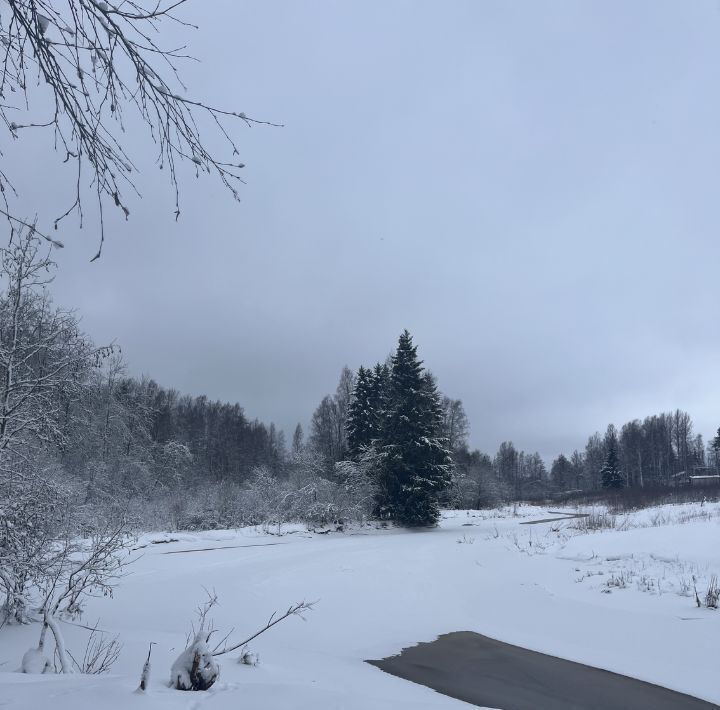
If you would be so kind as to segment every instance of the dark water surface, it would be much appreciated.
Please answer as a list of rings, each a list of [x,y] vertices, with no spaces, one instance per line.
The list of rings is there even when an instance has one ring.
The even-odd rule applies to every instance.
[[[404,649],[400,655],[381,660],[366,661],[395,676],[430,687],[440,693],[483,707],[498,708],[502,710],[718,710],[720,706],[658,686],[621,675],[514,646],[471,632],[456,632],[440,636],[437,640]]]

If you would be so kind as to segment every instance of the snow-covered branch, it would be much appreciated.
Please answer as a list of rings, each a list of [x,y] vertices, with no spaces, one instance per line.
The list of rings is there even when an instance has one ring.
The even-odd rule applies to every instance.
[[[198,618],[198,625],[193,625],[192,634],[188,639],[185,650],[176,659],[171,669],[171,686],[179,690],[206,690],[213,685],[220,673],[220,667],[215,658],[242,648],[256,638],[290,616],[298,616],[304,620],[303,613],[313,609],[315,602],[300,602],[292,605],[283,613],[274,612],[263,627],[247,638],[239,642],[228,641],[233,631],[228,632],[212,649],[208,645],[211,637],[216,631],[208,622],[208,614],[218,603],[217,594],[206,591],[208,598],[196,611]],[[255,656],[246,652],[241,657],[241,661],[247,663],[248,659],[255,660]]]

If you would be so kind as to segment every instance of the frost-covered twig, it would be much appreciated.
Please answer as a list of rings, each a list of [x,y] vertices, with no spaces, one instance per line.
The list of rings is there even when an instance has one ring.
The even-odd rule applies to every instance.
[[[231,645],[217,646],[212,651],[212,656],[219,656],[236,650],[245,646],[253,640],[277,624],[291,616],[298,616],[304,620],[303,612],[312,610],[316,602],[308,602],[302,601],[291,606],[281,615],[277,617],[277,612],[273,612],[265,626],[243,641]]]
[[[138,692],[144,692],[147,688],[149,684],[151,668],[150,662],[151,656],[152,646],[154,645],[154,641],[149,644],[149,648],[147,658],[143,666]]]

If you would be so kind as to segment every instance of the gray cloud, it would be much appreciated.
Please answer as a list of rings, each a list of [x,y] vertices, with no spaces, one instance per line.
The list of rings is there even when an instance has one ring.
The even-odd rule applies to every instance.
[[[193,52],[204,61],[185,72],[192,90],[217,103],[286,124],[285,129],[253,128],[240,133],[248,182],[238,206],[214,182],[184,176],[183,217],[175,224],[171,191],[148,159],[140,179],[144,198],[126,224],[111,216],[109,241],[101,262],[89,264],[98,235],[65,226],[66,248],[56,286],[57,300],[80,309],[86,329],[98,340],[121,341],[132,369],[186,392],[241,402],[247,413],[291,430],[297,420],[305,422],[322,395],[333,390],[340,368],[382,360],[407,326],[445,393],[463,399],[472,424],[471,443],[492,452],[504,438],[547,457],[583,445],[587,435],[607,424],[681,406],[692,413],[698,430],[708,436],[720,423],[717,411],[718,224],[720,15],[715,2],[422,2],[346,3],[213,0],[188,6],[201,29],[191,37]],[[65,174],[44,157],[49,147],[39,139],[8,157],[26,164],[23,187],[28,206],[59,202]]]

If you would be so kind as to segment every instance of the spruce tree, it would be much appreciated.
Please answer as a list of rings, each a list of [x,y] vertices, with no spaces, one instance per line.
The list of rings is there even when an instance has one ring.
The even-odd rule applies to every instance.
[[[349,458],[353,460],[359,460],[363,453],[381,434],[385,405],[385,400],[390,374],[389,367],[378,363],[372,370],[361,366],[358,371],[352,398],[348,413],[346,428]]]
[[[371,374],[371,384],[369,394],[369,408],[371,415],[369,420],[370,432],[371,432],[370,439],[373,440],[379,438],[382,432],[386,406],[386,401],[390,378],[390,368],[385,364],[377,363],[374,368]]]
[[[714,450],[719,451],[720,451],[720,428],[718,428],[716,435],[713,439],[711,445]]]
[[[718,428],[716,435],[711,441],[709,445],[710,450],[713,452],[713,459],[716,470],[716,473],[720,474],[720,428]]]
[[[407,329],[400,337],[396,353],[393,357],[382,427],[377,447],[381,462],[377,483],[376,510],[378,514],[405,526],[423,526],[435,524],[439,517],[438,495],[451,483],[452,459],[440,436],[442,413],[440,398],[433,378],[424,371],[411,337]]]
[[[572,465],[564,454],[560,454],[553,462],[551,468],[550,477],[553,484],[556,488],[561,489],[566,488],[571,480],[572,474]]]
[[[376,414],[372,410],[372,403],[373,373],[361,365],[358,371],[352,397],[348,412],[346,427],[348,451],[349,458],[357,460],[363,449],[371,443],[372,438],[373,420]]]
[[[625,480],[619,466],[617,450],[617,443],[612,437],[608,443],[608,450],[605,462],[600,472],[601,481],[604,488],[618,489],[624,487]]]

